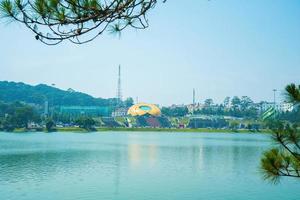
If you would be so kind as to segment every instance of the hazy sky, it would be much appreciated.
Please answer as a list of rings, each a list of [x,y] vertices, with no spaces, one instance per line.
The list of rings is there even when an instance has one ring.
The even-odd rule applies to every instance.
[[[90,43],[83,45],[76,45],[66,42],[57,46],[47,46],[35,40],[34,35],[22,25],[15,23],[7,24],[0,20],[0,80],[5,80],[35,84],[44,83],[48,84],[55,83],[57,87],[64,89],[72,88],[76,90],[88,93],[96,97],[115,97],[117,84],[117,68],[120,63],[122,67],[122,88],[124,97],[132,96],[134,100],[138,96],[140,101],[165,105],[187,103],[192,102],[192,88],[196,89],[196,100],[201,102],[206,98],[212,98],[219,102],[223,100],[225,96],[247,95],[257,101],[262,100],[272,100],[272,88],[283,89],[286,84],[293,82],[300,83],[300,0],[294,0],[183,0],[168,0],[166,4],[160,4],[149,14],[150,28],[142,31],[130,30],[123,32],[120,40],[117,36],[106,34]]]

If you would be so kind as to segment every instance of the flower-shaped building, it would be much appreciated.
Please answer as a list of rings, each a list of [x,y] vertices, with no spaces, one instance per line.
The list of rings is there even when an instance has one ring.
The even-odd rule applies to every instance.
[[[129,108],[127,114],[133,116],[139,116],[148,115],[155,116],[159,116],[161,115],[161,111],[160,110],[156,105],[152,104],[143,103],[139,103],[134,105]]]

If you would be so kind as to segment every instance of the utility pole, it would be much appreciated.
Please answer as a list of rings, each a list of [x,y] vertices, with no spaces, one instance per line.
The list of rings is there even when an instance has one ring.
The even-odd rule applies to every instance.
[[[51,97],[52,99],[51,105],[52,103],[51,108],[51,117],[53,120],[54,112],[54,95],[53,93]],[[56,85],[53,83],[51,85],[54,89]]]
[[[274,110],[275,114],[273,116],[274,121],[276,117],[276,110],[277,112],[276,105],[276,95],[277,89],[273,89],[274,97],[274,103],[273,101],[274,105]]]
[[[194,114],[195,104],[195,89],[193,89],[193,102],[192,109],[193,107],[192,111],[192,114]]]
[[[49,103],[47,99],[45,97],[44,102],[44,117],[48,117],[49,113]]]
[[[193,87],[193,99],[192,112],[192,117],[194,117],[195,106],[195,90]],[[196,119],[194,118],[194,128],[196,128]]]

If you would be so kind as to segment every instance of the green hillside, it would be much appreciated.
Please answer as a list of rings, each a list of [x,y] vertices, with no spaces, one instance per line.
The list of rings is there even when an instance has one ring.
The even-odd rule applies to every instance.
[[[68,90],[63,90],[43,84],[41,84],[34,86],[26,84],[21,82],[17,83],[16,82],[0,81],[0,101],[11,103],[16,101],[20,101],[31,104],[35,104],[40,105],[44,104],[45,100],[48,100],[49,104],[57,106],[75,106],[73,105],[80,106],[106,106],[110,105],[111,106],[116,104],[117,100],[114,98],[109,99],[95,98],[87,94],[75,91],[70,89]]]

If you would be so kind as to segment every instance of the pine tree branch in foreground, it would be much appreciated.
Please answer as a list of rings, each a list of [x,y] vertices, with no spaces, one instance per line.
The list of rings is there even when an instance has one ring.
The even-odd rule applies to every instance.
[[[23,24],[34,33],[37,40],[49,45],[54,45],[66,40],[79,44],[86,43],[91,41],[106,31],[113,33],[120,34],[125,28],[130,27],[136,29],[144,29],[149,26],[147,17],[146,15],[150,9],[154,8],[158,1],[159,0],[0,0],[0,16],[9,20],[19,22]],[[164,3],[166,0],[162,0]]]
[[[281,177],[287,177],[300,178],[300,133],[299,129],[296,124],[290,125],[289,123],[277,122],[273,130],[272,138],[276,143],[279,147],[266,151],[261,158],[261,168],[264,178],[271,181],[275,183],[279,182]],[[295,84],[291,84],[286,87],[286,96],[288,101],[293,103],[295,106],[298,106],[300,102],[300,86],[296,86]],[[299,107],[295,108],[299,110]]]

